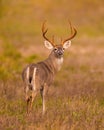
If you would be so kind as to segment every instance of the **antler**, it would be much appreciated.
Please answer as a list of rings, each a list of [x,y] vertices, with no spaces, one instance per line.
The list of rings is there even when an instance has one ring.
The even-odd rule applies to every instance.
[[[62,45],[67,41],[73,38],[74,38],[77,33],[77,29],[76,31],[75,27],[72,27],[70,20],[69,23],[71,30],[71,36],[63,41],[62,40]]]
[[[46,21],[45,20],[42,26],[42,32],[44,39],[45,39],[50,42],[53,46],[55,46],[54,41],[54,35],[51,42],[46,36],[46,32],[47,34],[48,29],[45,29],[45,25]]]

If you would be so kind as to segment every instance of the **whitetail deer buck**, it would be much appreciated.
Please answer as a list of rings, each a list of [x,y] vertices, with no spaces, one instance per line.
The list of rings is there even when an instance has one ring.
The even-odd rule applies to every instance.
[[[51,52],[47,59],[43,61],[37,63],[33,63],[29,65],[23,70],[22,77],[25,84],[25,90],[27,106],[27,113],[29,113],[32,107],[33,101],[39,91],[41,93],[43,109],[43,115],[45,112],[45,100],[47,91],[49,87],[52,83],[54,79],[54,77],[57,71],[59,71],[61,67],[63,62],[63,58],[64,50],[71,46],[71,39],[74,38],[77,32],[75,28],[71,26],[71,24],[69,21],[70,25],[71,31],[71,36],[63,41],[58,45],[54,44],[54,40],[52,40],[52,41],[47,38],[46,34],[48,30],[49,29],[45,29],[45,23],[43,23],[42,29],[42,33],[45,40],[44,45],[45,43],[45,47],[51,50]]]

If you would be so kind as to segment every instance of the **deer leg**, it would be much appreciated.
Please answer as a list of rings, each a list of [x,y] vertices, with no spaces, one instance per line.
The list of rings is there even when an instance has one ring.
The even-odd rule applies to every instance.
[[[48,87],[45,83],[43,87],[41,90],[40,89],[42,99],[42,103],[43,111],[42,109],[43,116],[45,114],[46,108],[45,106],[46,102],[46,96],[48,89]]]
[[[30,102],[30,98],[28,94],[29,90],[28,86],[26,86],[25,91],[25,96],[27,104],[27,114],[29,114],[29,108]]]
[[[32,96],[28,97],[27,102],[27,114],[31,113],[30,112],[30,111],[29,107],[30,108],[31,97]]]
[[[30,104],[30,110],[32,110],[33,102],[37,94],[37,91],[32,91],[31,99]]]

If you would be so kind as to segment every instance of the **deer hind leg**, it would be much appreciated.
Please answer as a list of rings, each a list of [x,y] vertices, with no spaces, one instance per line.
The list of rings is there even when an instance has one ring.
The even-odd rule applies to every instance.
[[[29,114],[31,112],[33,104],[33,102],[37,94],[37,92],[32,90],[28,96],[26,93],[26,97],[27,107],[27,114]]]
[[[46,111],[46,97],[48,89],[48,87],[45,83],[43,87],[40,91],[42,99],[42,108],[43,106],[42,111],[43,116],[44,115]]]
[[[36,68],[34,68],[33,75],[30,82],[29,77],[29,67],[27,70],[27,79],[29,80],[29,84],[27,81],[28,87],[27,86],[28,90],[28,92],[26,89],[26,93],[27,105],[27,113],[31,113],[30,112],[32,109],[33,102],[35,97],[36,97],[37,93],[36,88],[36,82],[35,84],[36,76]]]
[[[26,101],[27,101],[27,114],[31,113],[30,112],[30,108],[29,110],[30,106],[31,97],[28,97]]]
[[[31,98],[31,96],[29,94],[29,90],[28,86],[26,86],[25,91],[25,95],[27,106],[27,114],[29,114],[29,109]]]
[[[26,107],[27,113],[28,115],[30,112],[30,106],[32,98],[32,91],[30,90],[28,84],[25,89],[25,97],[27,105]]]
[[[31,95],[30,106],[30,111],[31,111],[33,106],[33,102],[37,94],[37,93],[38,92],[33,90]]]

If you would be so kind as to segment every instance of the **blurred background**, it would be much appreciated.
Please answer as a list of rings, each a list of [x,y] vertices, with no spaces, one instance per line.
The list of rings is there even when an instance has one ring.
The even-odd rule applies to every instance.
[[[103,34],[104,32],[104,9],[103,4],[104,4],[103,0],[91,0],[93,1],[87,0],[74,0],[76,1],[60,0],[53,1],[43,0],[45,1],[40,0],[36,1],[37,0],[17,0],[10,0],[12,1],[6,0],[1,0],[0,3],[0,54],[3,55],[6,53],[4,57],[2,56],[1,55],[1,59],[5,61],[2,62],[2,67],[7,65],[7,59],[3,59],[3,58],[7,58],[9,55],[12,59],[14,57],[13,56],[19,60],[22,58],[30,56],[30,57],[31,58],[26,60],[31,60],[37,57],[36,56],[36,55],[41,57],[42,56],[43,57],[41,53],[45,53],[45,51],[43,47],[43,40],[41,30],[42,23],[46,20],[47,20],[47,25],[46,25],[49,29],[48,34],[51,39],[51,35],[55,35],[56,44],[60,42],[60,37],[65,38],[69,36],[70,32],[68,22],[68,18],[76,28],[78,32],[77,36],[74,41],[73,39],[72,45],[79,46],[80,44],[84,44],[80,46],[82,46],[84,50],[89,49],[83,46],[90,44],[91,47],[95,46],[95,43],[101,44],[104,40]],[[39,46],[42,50],[39,55],[36,51],[38,49],[35,47],[39,45]],[[79,49],[75,50],[77,54],[79,53]],[[16,71],[13,68],[9,71]],[[3,68],[0,70],[1,74],[5,72],[1,72]],[[9,61],[9,65],[11,64]],[[20,67],[22,66],[17,66]]]
[[[40,130],[47,129],[62,130],[66,129],[75,130],[94,130],[96,129],[103,130],[104,126],[104,84],[104,0],[75,0],[71,1],[67,0],[57,0],[53,1],[45,0],[0,0],[0,90],[0,102],[1,106],[0,111],[0,128],[8,130],[23,129],[36,129]],[[72,25],[76,27],[78,33],[76,37],[72,41],[72,46],[65,53],[64,59],[64,63],[61,71],[57,74],[56,79],[51,90],[50,91],[48,97],[48,112],[45,118],[45,122],[41,117],[41,100],[39,96],[37,101],[34,105],[34,112],[35,116],[30,116],[30,120],[29,124],[26,117],[24,120],[25,113],[25,109],[26,105],[24,101],[23,85],[21,77],[21,73],[23,69],[27,64],[38,61],[43,60],[48,57],[50,52],[44,47],[44,41],[41,30],[42,24],[46,19],[47,21],[46,25],[48,28],[48,37],[50,38],[54,35],[56,44],[60,44],[60,38],[67,38],[70,34],[70,30],[68,22],[68,18],[72,23]],[[38,124],[34,126],[34,122],[37,122]],[[17,127],[16,127],[12,124],[17,124]],[[48,119],[51,115],[52,119]],[[54,114],[56,115],[56,120],[55,118]]]

